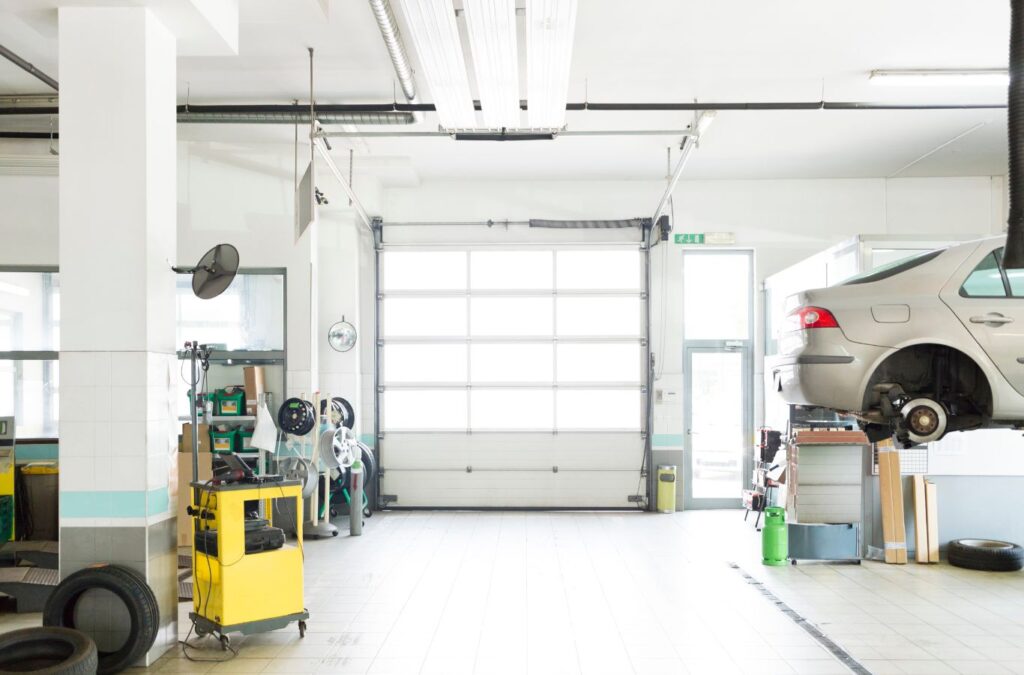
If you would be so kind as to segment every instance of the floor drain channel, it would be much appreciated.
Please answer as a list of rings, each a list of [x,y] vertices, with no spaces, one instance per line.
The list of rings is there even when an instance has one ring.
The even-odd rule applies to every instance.
[[[747,583],[754,587],[778,609],[812,637],[850,670],[858,675],[871,675],[871,671],[866,668],[841,647],[822,632],[816,626],[786,604],[761,582],[749,574],[736,564],[730,562],[729,566],[739,572]]]

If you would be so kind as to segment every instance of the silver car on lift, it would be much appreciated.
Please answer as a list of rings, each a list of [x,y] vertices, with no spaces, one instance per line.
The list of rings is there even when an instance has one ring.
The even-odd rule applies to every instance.
[[[991,426],[1024,426],[1024,270],[1006,270],[1000,265],[1005,236],[974,241],[908,258],[847,280],[842,285],[795,294],[786,300],[787,323],[779,342],[780,354],[769,363],[775,387],[787,403],[828,408],[855,416],[873,441],[894,435],[907,447],[940,439],[949,432]]]

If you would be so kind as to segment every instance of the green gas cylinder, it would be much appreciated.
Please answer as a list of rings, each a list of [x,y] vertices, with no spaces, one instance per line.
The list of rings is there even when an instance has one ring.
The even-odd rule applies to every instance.
[[[762,532],[762,561],[764,565],[775,566],[786,565],[788,556],[788,532],[785,517],[785,509],[781,507],[767,507],[765,511],[765,522]]]

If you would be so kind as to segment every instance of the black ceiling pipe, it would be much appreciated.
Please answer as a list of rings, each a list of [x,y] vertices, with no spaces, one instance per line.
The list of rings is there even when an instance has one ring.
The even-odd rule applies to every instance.
[[[1009,269],[1024,269],[1024,134],[1024,69],[1024,0],[1011,0],[1011,23],[1009,56],[1008,123],[1008,140],[1009,160],[1008,171],[1009,213],[1006,245],[1004,250],[1003,265]]]
[[[566,111],[698,111],[711,110],[734,111],[836,110],[967,110],[1008,108],[1006,103],[976,104],[899,104],[864,102],[823,101],[792,102],[706,102],[590,103],[568,103]],[[248,114],[288,115],[308,115],[308,106],[288,104],[218,104],[214,105],[178,105],[177,112],[182,115],[219,114],[229,115]],[[326,114],[349,114],[431,112],[437,110],[432,103],[373,103],[369,104],[318,104],[317,111]],[[58,106],[0,106],[0,116],[55,115],[59,113]],[[524,101],[520,108],[528,109]],[[478,102],[475,107],[481,109]]]
[[[55,132],[51,134],[50,132],[9,131],[0,131],[0,138],[12,139],[47,140],[51,139],[55,140],[59,139],[59,134]]]

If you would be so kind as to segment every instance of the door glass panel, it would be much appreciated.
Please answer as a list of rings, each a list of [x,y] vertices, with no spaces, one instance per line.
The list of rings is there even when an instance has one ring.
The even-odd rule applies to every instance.
[[[641,283],[641,261],[639,252],[635,250],[609,250],[605,251],[557,251],[557,289],[562,290],[639,290]]]
[[[533,336],[551,336],[553,328],[552,298],[518,297],[519,298],[473,297],[471,301],[471,335],[477,337],[514,336],[518,337]]]
[[[745,435],[745,404],[743,362],[742,352],[691,352],[690,427],[692,498],[740,498]]]
[[[383,349],[383,357],[384,381],[389,384],[400,383],[435,383],[464,382],[467,374],[467,346],[463,344],[387,344]]]
[[[610,343],[606,344],[594,343],[562,343],[557,346],[557,374],[559,383],[576,383],[593,382],[616,383],[639,383],[641,374],[641,346],[635,343]]]
[[[386,291],[407,290],[465,290],[467,279],[467,253],[463,251],[387,251],[383,254],[381,288]]]
[[[553,348],[551,344],[472,344],[470,348],[471,372],[471,380],[474,384],[485,383],[553,383]]]
[[[552,288],[553,276],[553,251],[472,251],[471,256],[471,289],[476,290],[546,290]]]
[[[607,336],[639,336],[641,332],[641,303],[638,297],[560,297],[557,301],[557,331],[559,336],[568,337]]]
[[[383,395],[384,425],[389,431],[414,430],[461,430],[467,427],[467,392],[463,390],[387,390]]]
[[[965,281],[961,289],[962,294],[968,297],[1006,297],[1006,291],[1003,283],[998,261],[995,252],[984,258]]]
[[[554,392],[550,389],[474,389],[470,396],[471,425],[474,430],[551,430],[554,424],[554,413],[553,408]]]
[[[684,256],[684,307],[686,314],[684,325],[684,336],[686,340],[721,340],[750,339],[749,312],[749,298],[752,286],[750,276],[750,257],[747,253],[728,254],[703,253]]]
[[[641,399],[640,392],[636,390],[558,390],[557,395],[557,428],[561,430],[578,429],[601,429],[636,430],[640,429],[641,413]]]
[[[432,298],[392,297],[383,299],[383,333],[387,337],[458,337],[466,335],[467,316],[466,298]]]

